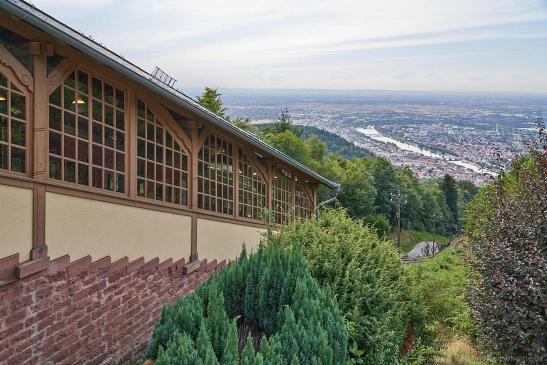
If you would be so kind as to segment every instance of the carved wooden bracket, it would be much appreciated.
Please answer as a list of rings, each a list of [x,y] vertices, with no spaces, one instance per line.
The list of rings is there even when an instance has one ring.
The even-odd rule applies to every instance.
[[[34,80],[32,74],[16,59],[6,47],[0,44],[0,64],[10,69],[13,74],[26,89],[30,92],[34,92]]]
[[[65,59],[59,63],[51,72],[48,77],[48,89],[49,87],[48,93],[50,93],[56,89],[70,73],[76,67],[76,63],[70,59]]]

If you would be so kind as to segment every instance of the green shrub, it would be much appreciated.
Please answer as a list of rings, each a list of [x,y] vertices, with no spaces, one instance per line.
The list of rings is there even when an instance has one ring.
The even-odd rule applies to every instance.
[[[422,307],[413,299],[411,287],[399,255],[391,243],[380,239],[372,229],[359,222],[351,220],[343,210],[330,210],[323,213],[319,220],[298,221],[290,225],[270,239],[277,244],[289,248],[295,243],[299,244],[303,254],[309,261],[311,273],[321,286],[330,288],[336,297],[345,317],[348,330],[352,339],[363,352],[360,356],[365,364],[397,364],[400,359],[401,348],[406,336],[406,325],[412,323],[417,331],[421,330]]]
[[[165,306],[161,318],[154,331],[146,356],[156,360],[156,364],[215,364],[248,365],[252,364],[277,365],[293,363],[298,364],[345,364],[346,359],[348,336],[338,306],[329,293],[322,292],[307,270],[307,265],[298,249],[287,250],[278,246],[261,245],[255,254],[247,256],[244,250],[238,261],[217,274],[206,283],[198,288],[194,294],[181,298],[174,304]],[[252,338],[248,337],[243,349],[239,349],[239,343],[243,343],[247,334],[239,334],[244,338],[238,339],[238,330],[251,327],[256,331],[250,331],[263,335],[259,342],[258,350],[254,348]]]
[[[528,142],[528,154],[515,160],[508,171],[501,171],[499,176],[488,186],[482,189],[469,208],[467,226],[471,241],[471,249],[474,255],[473,265],[480,275],[480,280],[471,292],[471,304],[475,318],[478,324],[480,338],[489,345],[501,363],[520,364],[547,364],[547,317],[546,313],[547,291],[547,134],[541,121],[538,124],[538,140]]]
[[[459,248],[448,248],[440,252],[436,257],[409,265],[409,271],[415,292],[417,297],[426,308],[425,327],[432,340],[441,345],[446,345],[453,337],[467,337],[474,338],[475,332],[475,326],[471,316],[471,310],[466,300],[470,279],[471,272],[466,263],[466,250],[460,246]]]

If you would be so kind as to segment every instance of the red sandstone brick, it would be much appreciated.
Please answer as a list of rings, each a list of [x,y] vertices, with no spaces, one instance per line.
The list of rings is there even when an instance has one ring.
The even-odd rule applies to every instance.
[[[93,261],[92,268],[95,272],[96,271],[109,268],[111,264],[111,258],[110,256],[106,256],[94,262]]]
[[[215,269],[217,265],[217,261],[215,258],[214,260],[208,263],[207,262],[206,271],[209,272]]]
[[[172,267],[173,262],[172,258],[168,258],[170,259],[166,260],[159,264],[158,270],[161,274],[162,273],[168,270],[171,265]]]
[[[183,266],[183,270],[182,270],[184,275],[188,275],[195,271],[199,268],[201,263],[198,261],[193,261],[195,262],[191,262]]]
[[[58,273],[60,271],[62,271],[66,269],[70,263],[70,255],[66,255],[51,261],[49,266],[48,269],[48,275],[54,275]]]
[[[68,265],[67,270],[68,276],[71,277],[79,275],[80,273],[89,271],[91,267],[91,256],[88,255],[75,261]]]
[[[141,257],[131,262],[127,265],[126,272],[128,274],[135,272],[140,272],[144,264],[144,257]],[[124,280],[131,280],[128,278]]]
[[[157,257],[153,259],[144,264],[142,268],[142,273],[148,273],[154,271],[159,265],[159,258]]]
[[[29,276],[39,272],[47,269],[49,265],[49,257],[39,259],[25,262],[20,264],[16,266],[16,277],[19,279],[25,278]]]
[[[0,281],[10,281],[16,278],[15,271],[16,267],[19,263],[19,253],[13,255],[5,257],[0,259]]]
[[[121,271],[125,272],[125,268],[127,267],[128,263],[128,258],[127,256],[118,260],[111,264],[109,271],[112,275],[112,273],[117,273]]]

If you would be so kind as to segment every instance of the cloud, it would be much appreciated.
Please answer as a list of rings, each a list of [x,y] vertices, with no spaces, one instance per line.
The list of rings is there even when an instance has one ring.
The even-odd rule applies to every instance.
[[[374,86],[365,82],[365,75],[349,73],[366,70],[372,74],[384,75],[378,86],[394,84],[404,78],[396,76],[408,71],[423,75],[431,71],[413,70],[410,67],[423,68],[422,64],[404,66],[398,59],[402,57],[431,64],[420,54],[426,46],[432,51],[430,59],[442,59],[442,53],[434,51],[441,46],[453,57],[468,60],[467,54],[476,52],[459,45],[504,42],[510,44],[547,38],[547,8],[543,0],[413,0],[386,0],[380,1],[358,0],[263,0],[259,1],[241,0],[224,1],[218,0],[184,1],[172,0],[135,0],[131,1],[97,0],[93,1],[35,0],[36,5],[128,58],[148,69],[158,64],[186,84],[197,82],[219,84],[230,82],[228,86],[243,87],[263,82],[263,87],[298,87],[297,82],[306,82],[302,87],[314,87],[313,80],[317,80],[317,85],[332,84],[334,78],[341,85],[349,80],[360,80],[364,86]],[[423,78],[434,86],[444,78],[440,76],[435,78]],[[452,77],[457,77],[459,67],[455,61]],[[439,64],[435,74],[447,73]],[[269,74],[261,80],[252,75]],[[483,67],[481,60],[477,60],[477,68]],[[461,71],[462,80],[469,77]],[[403,68],[387,69],[388,65]],[[347,74],[351,77],[332,77]],[[413,53],[407,50],[414,47]]]

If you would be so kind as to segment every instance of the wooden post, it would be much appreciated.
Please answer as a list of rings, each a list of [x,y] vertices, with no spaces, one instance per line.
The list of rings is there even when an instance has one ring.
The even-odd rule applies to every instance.
[[[197,123],[191,123],[191,143],[192,147],[191,154],[191,167],[189,172],[190,176],[189,193],[190,206],[193,211],[198,210],[198,156],[200,148],[198,144],[199,135],[198,134],[198,127]],[[190,261],[192,262],[198,260],[197,233],[197,217],[195,213],[192,215],[191,234],[191,252]]]
[[[233,179],[234,183],[233,192],[233,199],[234,209],[233,214],[235,218],[239,218],[239,145],[236,141],[232,145],[233,167],[234,178]]]
[[[32,151],[32,162],[31,173],[33,178],[38,182],[33,189],[33,238],[31,255],[31,259],[35,259],[47,256],[47,248],[45,240],[45,212],[46,196],[45,183],[48,177],[48,107],[48,89],[47,66],[47,58],[48,50],[52,52],[51,46],[45,45],[38,42],[32,42],[34,46],[29,48],[33,56],[34,84],[34,93],[32,99],[32,135],[30,139],[32,144],[29,149]]]

